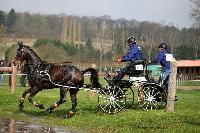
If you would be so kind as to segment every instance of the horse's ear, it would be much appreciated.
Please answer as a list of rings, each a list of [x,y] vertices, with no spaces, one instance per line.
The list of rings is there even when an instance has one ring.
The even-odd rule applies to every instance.
[[[22,46],[23,45],[22,41],[17,43],[19,44],[17,45]]]

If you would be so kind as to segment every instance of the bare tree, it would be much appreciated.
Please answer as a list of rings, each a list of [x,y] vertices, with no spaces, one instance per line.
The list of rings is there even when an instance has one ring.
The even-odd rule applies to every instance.
[[[195,56],[196,60],[198,58],[198,54],[200,41],[200,36],[199,38],[200,34],[200,0],[190,0],[194,3],[194,7],[193,7],[191,12],[191,16],[194,20],[194,27],[198,30],[194,31],[197,32],[194,34],[198,35],[194,37],[196,37],[195,41],[196,39],[195,45],[194,49],[195,47]]]
[[[105,49],[104,45],[105,35],[106,23],[107,22],[103,21],[100,28],[101,29],[100,32],[101,41],[100,42],[100,55],[99,59],[100,65],[100,72],[101,74],[102,66],[102,59],[104,55],[104,51]]]
[[[77,32],[78,36],[77,34],[78,38],[77,36],[78,44],[78,48],[80,48],[81,38],[81,23],[79,19],[78,21]]]
[[[0,24],[0,51],[1,55],[0,53],[0,59],[5,59],[5,29],[3,24]]]
[[[77,19],[73,18],[72,23],[73,26],[71,27],[73,27],[72,32],[72,41],[75,45],[76,39],[76,32],[77,34],[76,30],[77,26],[76,24],[76,20]]]
[[[68,17],[64,17],[63,20],[62,27],[61,36],[61,40],[62,42],[66,42],[67,41],[67,37],[68,33],[67,35],[68,27]]]
[[[194,3],[194,7],[193,7],[191,12],[191,16],[194,20],[194,26],[199,29],[200,27],[200,0],[190,0]]]
[[[199,58],[198,54],[199,56],[199,50],[200,40],[200,36],[198,34],[198,30],[194,31],[194,33],[192,35],[192,36],[195,41],[196,42],[192,45],[194,45],[195,55],[195,59],[198,59]]]

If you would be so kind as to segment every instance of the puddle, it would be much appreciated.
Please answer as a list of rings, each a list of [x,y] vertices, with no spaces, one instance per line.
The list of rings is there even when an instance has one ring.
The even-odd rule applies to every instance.
[[[32,124],[26,122],[13,120],[14,119],[8,119],[0,118],[0,133],[83,133],[81,132],[77,132],[77,131],[75,132],[70,130],[70,129],[54,128],[40,125]]]

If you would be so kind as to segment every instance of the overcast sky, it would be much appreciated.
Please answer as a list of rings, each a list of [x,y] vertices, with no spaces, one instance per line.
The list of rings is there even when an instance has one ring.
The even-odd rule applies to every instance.
[[[97,16],[109,15],[113,19],[124,18],[129,20],[131,19],[135,19],[139,21],[164,22],[167,24],[172,24],[179,27],[179,28],[184,27],[192,27],[192,20],[190,17],[190,12],[193,5],[190,0],[0,0],[0,10],[9,12],[11,8],[14,8],[16,12],[22,12],[26,11],[30,13],[53,14],[58,14],[65,13],[66,15],[89,16]]]

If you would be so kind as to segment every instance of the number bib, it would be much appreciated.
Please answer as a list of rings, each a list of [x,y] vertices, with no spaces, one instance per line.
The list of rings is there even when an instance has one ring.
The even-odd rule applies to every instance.
[[[141,64],[139,65],[135,65],[135,70],[143,70],[143,65]]]

